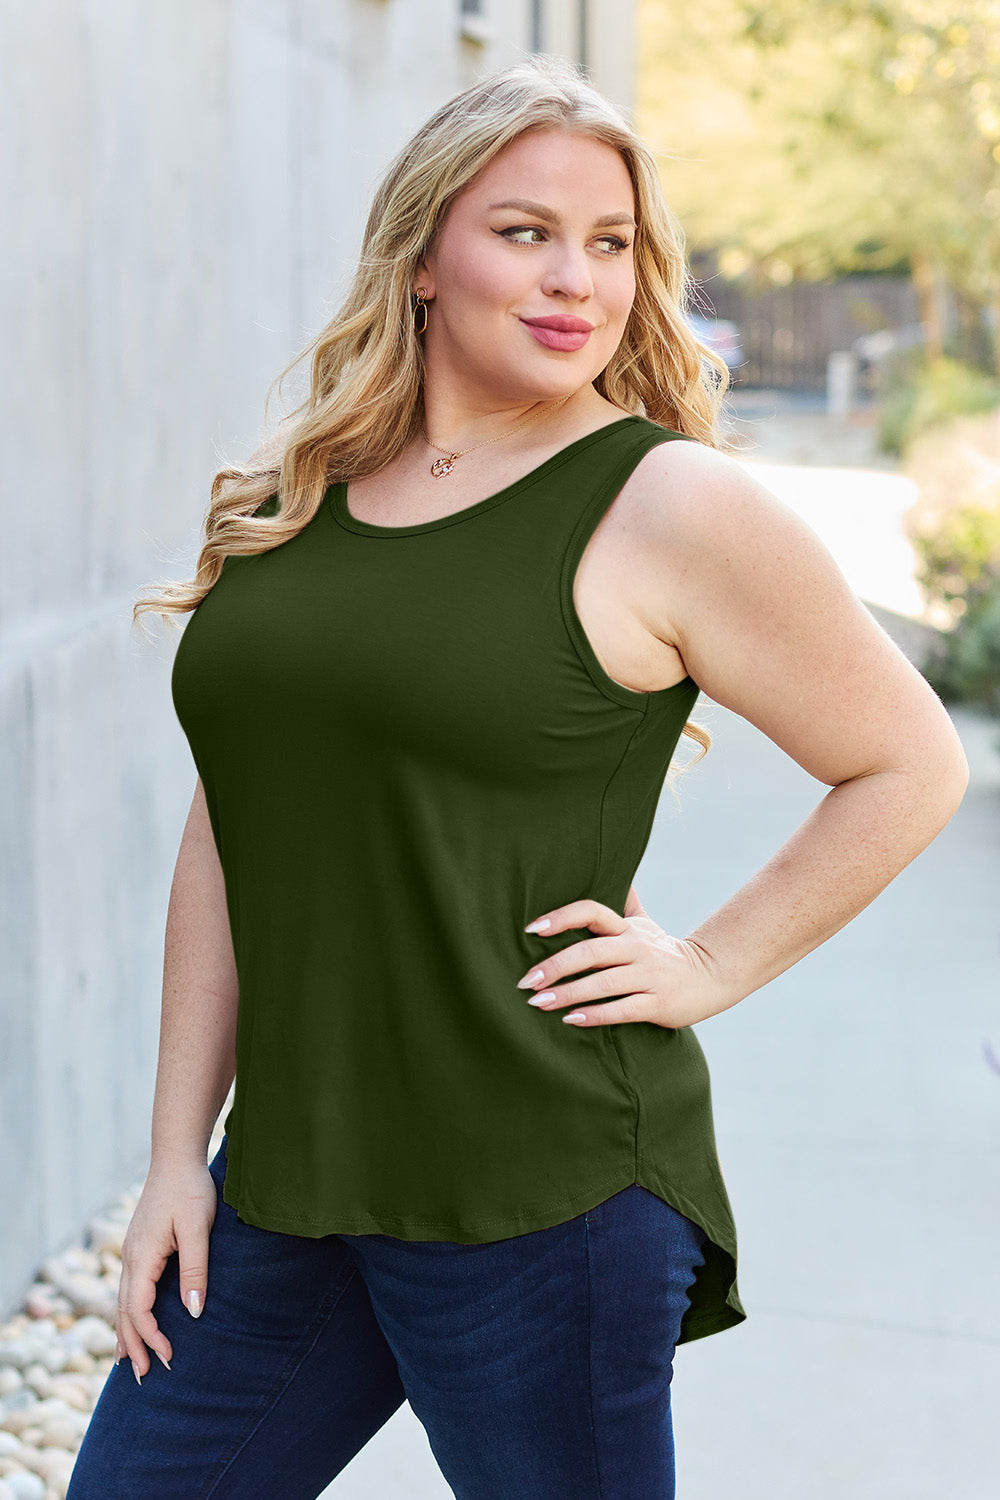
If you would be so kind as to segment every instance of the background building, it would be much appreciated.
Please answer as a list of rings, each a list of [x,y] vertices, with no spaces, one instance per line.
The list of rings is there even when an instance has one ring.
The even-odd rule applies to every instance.
[[[105,0],[98,6],[55,0],[43,6],[6,7],[0,19],[3,198],[8,212],[2,297],[8,365],[3,392],[6,514],[0,569],[0,848],[0,933],[5,958],[0,973],[0,1200],[5,1206],[0,1303],[8,1307],[42,1257],[74,1235],[86,1215],[146,1167],[157,1043],[163,933],[172,868],[196,776],[168,693],[175,634],[147,642],[131,625],[131,603],[150,581],[191,576],[211,478],[224,461],[246,459],[264,431],[267,384],[334,311],[358,245],[371,189],[388,160],[422,118],[477,76],[541,49],[588,62],[596,83],[621,105],[632,105],[632,7],[617,0],[286,0]],[[286,410],[302,397],[289,381]]]

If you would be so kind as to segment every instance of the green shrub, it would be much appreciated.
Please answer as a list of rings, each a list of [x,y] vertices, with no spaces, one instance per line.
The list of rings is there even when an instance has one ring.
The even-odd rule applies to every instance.
[[[940,619],[942,614],[956,625],[988,606],[1000,582],[1000,511],[972,505],[961,505],[941,515],[933,528],[917,532],[910,538],[918,559],[918,581],[929,604]]]
[[[924,674],[944,701],[981,704],[1000,714],[1000,414],[954,419],[913,440],[904,469],[918,485],[919,499],[907,514],[906,528],[918,560],[917,578],[928,605],[928,616],[943,629],[936,649],[924,665]]]
[[[978,609],[962,617],[953,630],[941,636],[936,649],[923,664],[924,675],[943,701],[980,705],[1000,716],[1000,576],[994,576],[992,590],[982,596]]]
[[[886,393],[881,406],[878,441],[881,451],[897,456],[905,454],[914,440],[922,433],[956,416],[969,416],[993,410],[1000,405],[1000,381],[976,368],[951,358],[928,361],[923,353],[911,353],[899,359],[887,377]]]

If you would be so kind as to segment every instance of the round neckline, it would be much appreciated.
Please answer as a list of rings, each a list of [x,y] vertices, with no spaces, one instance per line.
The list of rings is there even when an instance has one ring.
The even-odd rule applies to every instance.
[[[346,529],[363,535],[389,537],[424,534],[465,521],[492,509],[537,481],[611,430],[620,428],[627,423],[642,422],[643,418],[636,414],[627,414],[579,438],[562,448],[521,477],[493,494],[446,516],[404,526],[386,526],[362,520],[351,513],[347,505],[348,481],[338,481],[327,488],[322,503],[328,505],[335,520]]]

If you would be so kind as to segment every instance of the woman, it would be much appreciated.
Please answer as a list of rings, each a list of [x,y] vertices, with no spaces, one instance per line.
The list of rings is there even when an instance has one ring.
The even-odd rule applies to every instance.
[[[357,276],[347,303],[312,346],[312,389],[269,459],[217,475],[196,580],[136,606],[193,614],[174,660],[173,698],[200,773],[171,892],[151,1168],[124,1247],[116,1364],[92,1418],[68,1497],[315,1497],[407,1398],[459,1500],[642,1500],[674,1494],[670,1385],[675,1345],[740,1323],[735,1231],[714,1140],[707,1067],[691,1026],[734,1006],[842,928],[936,835],[960,803],[968,772],[957,737],[937,697],[870,618],[812,532],[720,449],[724,371],[687,329],[681,236],[661,199],[654,159],[617,113],[568,65],[541,59],[480,82],[439,110],[391,165],[373,204]],[[689,936],[669,935],[645,913],[631,885],[678,737],[707,738],[688,718],[700,689],[754,723],[831,790],[770,863]],[[206,1168],[207,1143],[235,1073],[223,1147]]]

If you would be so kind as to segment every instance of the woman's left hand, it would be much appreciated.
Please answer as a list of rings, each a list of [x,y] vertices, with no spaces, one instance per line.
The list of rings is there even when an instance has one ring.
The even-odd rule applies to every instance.
[[[566,947],[534,966],[516,985],[536,992],[527,1002],[543,1010],[555,1010],[616,996],[602,1004],[574,1010],[562,1017],[563,1022],[583,1026],[643,1021],[674,1029],[697,1023],[735,1005],[742,996],[727,994],[713,973],[708,955],[695,942],[670,936],[645,911],[632,889],[623,916],[596,900],[583,899],[549,911],[528,926],[543,937],[574,928],[587,928],[596,935]],[[591,968],[598,972],[564,983],[567,976]]]

